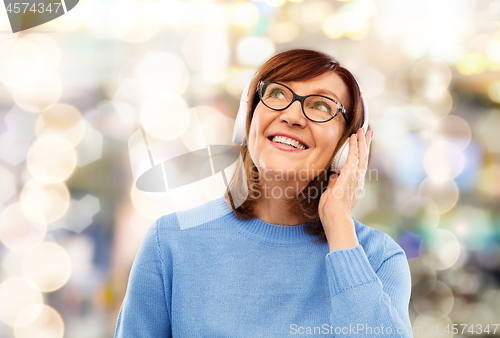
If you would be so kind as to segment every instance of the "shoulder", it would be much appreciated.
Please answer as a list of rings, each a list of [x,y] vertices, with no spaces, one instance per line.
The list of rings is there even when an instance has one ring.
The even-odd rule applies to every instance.
[[[154,232],[160,242],[164,243],[166,242],[173,243],[182,241],[201,240],[205,237],[206,232],[213,232],[225,226],[226,222],[221,221],[227,214],[232,213],[232,209],[227,205],[222,197],[202,204],[196,207],[185,210],[178,211],[167,214],[160,217],[151,225],[149,231]]]
[[[395,255],[403,255],[406,259],[406,255],[404,251],[394,239],[386,233],[375,229],[364,224],[353,218],[355,229],[359,242],[366,254],[373,268],[377,268],[386,260]]]
[[[170,231],[193,230],[196,228],[201,228],[208,225],[213,221],[222,217],[232,211],[227,205],[222,197],[221,197],[189,209],[173,212],[159,217],[153,225],[160,231]]]

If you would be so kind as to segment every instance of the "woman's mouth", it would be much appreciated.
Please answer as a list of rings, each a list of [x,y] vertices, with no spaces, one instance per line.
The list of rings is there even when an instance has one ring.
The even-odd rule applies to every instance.
[[[288,146],[292,146],[294,148],[303,150],[308,148],[307,147],[299,141],[296,140],[289,137],[278,135],[274,135],[276,136],[270,136],[269,138],[271,142],[273,142],[283,144]]]

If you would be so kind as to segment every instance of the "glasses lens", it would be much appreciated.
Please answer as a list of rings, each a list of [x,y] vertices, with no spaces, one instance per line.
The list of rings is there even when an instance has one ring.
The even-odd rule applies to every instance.
[[[305,100],[304,105],[304,110],[307,116],[311,119],[315,121],[325,121],[330,119],[336,114],[337,110],[337,106],[335,102],[320,96],[310,96]]]
[[[291,91],[287,88],[279,84],[273,83],[265,83],[261,90],[261,97],[263,102],[269,107],[273,109],[282,109],[288,106],[292,99],[293,95]]]

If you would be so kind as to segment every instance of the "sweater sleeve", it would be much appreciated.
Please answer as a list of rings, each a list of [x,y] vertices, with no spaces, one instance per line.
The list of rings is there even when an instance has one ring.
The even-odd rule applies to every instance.
[[[326,262],[332,310],[330,314],[331,331],[336,333],[335,337],[390,337],[413,338],[411,331],[411,323],[408,312],[408,308],[411,291],[411,276],[407,259],[403,250],[394,242],[398,248],[385,257],[379,268],[374,271],[362,246],[358,245],[352,248],[335,250],[326,254]],[[385,248],[390,237],[386,235]]]
[[[165,291],[158,237],[158,219],[147,231],[142,241],[137,253],[131,269],[125,296],[118,315],[116,328],[114,338],[168,338],[172,336],[171,332],[170,315],[168,310],[169,298],[169,293]]]

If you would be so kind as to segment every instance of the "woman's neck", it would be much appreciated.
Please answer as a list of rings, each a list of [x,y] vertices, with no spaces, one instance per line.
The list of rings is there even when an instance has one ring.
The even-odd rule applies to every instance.
[[[297,208],[289,204],[289,200],[297,195],[302,187],[294,181],[283,181],[279,182],[271,180],[261,180],[260,192],[260,198],[256,200],[255,213],[256,218],[268,223],[280,225],[297,225],[306,223],[307,221],[304,216],[297,213]]]

